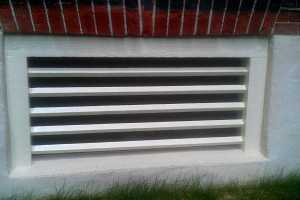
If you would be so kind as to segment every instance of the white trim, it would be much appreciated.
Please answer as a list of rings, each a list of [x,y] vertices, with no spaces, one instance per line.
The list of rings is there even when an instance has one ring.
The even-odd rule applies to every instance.
[[[95,115],[125,114],[150,113],[161,113],[184,112],[192,112],[215,111],[225,111],[242,110],[246,107],[244,102],[225,102],[223,103],[184,103],[162,104],[150,104],[128,105],[124,105],[102,106],[92,106],[58,107],[36,107],[30,109],[30,113],[32,117],[42,117],[65,116],[72,116]]]
[[[65,144],[49,145],[34,145],[32,148],[32,154],[51,154],[64,153],[87,152],[93,152],[110,151],[135,150],[167,148],[173,148],[196,147],[223,146],[228,145],[237,145],[242,144],[243,140],[241,136],[236,136],[232,137],[225,137],[203,138],[181,139],[175,139],[153,140],[136,141],[116,142],[92,143]]]
[[[261,148],[262,128],[264,104],[265,89],[266,85],[267,67],[267,58],[251,58],[249,61],[248,89],[247,100],[247,105],[245,119],[246,122],[245,127],[245,136],[244,134],[245,141],[244,148],[245,152],[249,151],[250,152],[254,152],[260,150]]]
[[[219,57],[226,58],[248,58],[249,83],[246,88],[245,86],[229,88],[243,92],[249,89],[248,96],[245,100],[246,106],[244,142],[245,155],[249,155],[249,152],[256,154],[261,150],[260,142],[263,113],[263,106],[264,92],[266,77],[268,40],[263,38],[224,38],[180,39],[146,38],[142,39],[138,38],[108,38],[45,36],[27,36],[9,35],[4,38],[5,46],[6,75],[10,129],[12,169],[31,166],[31,148],[30,139],[31,135],[29,119],[30,115],[29,100],[28,80],[27,57],[34,57],[79,57],[159,57],[172,58],[176,57],[181,58],[200,58],[198,57],[211,58]],[[179,87],[164,87],[160,88],[146,87],[136,88],[133,90],[129,87],[115,88],[118,93],[121,90],[125,92],[165,92],[166,88],[169,92],[178,92]],[[204,86],[200,88],[196,86],[188,89],[204,90],[211,89],[215,90],[215,88]],[[43,92],[46,88],[41,89],[35,88],[34,91],[39,90]],[[112,87],[105,91],[112,93]],[[63,88],[63,93],[71,90]],[[98,88],[100,92],[103,92],[103,88]],[[53,94],[57,95],[57,89],[61,89],[57,88]],[[243,75],[248,72],[242,70]],[[77,92],[81,93],[84,90],[78,90]],[[199,156],[202,152],[198,150]],[[185,86],[182,90],[187,90]],[[71,96],[75,91],[71,91]],[[170,106],[168,110],[173,110]],[[115,76],[116,72],[111,74]],[[51,90],[45,92],[50,92],[55,90]],[[17,122],[18,126],[14,126]]]
[[[10,145],[10,151],[11,169],[14,169],[18,167],[31,166],[31,155],[30,123],[30,119],[28,114],[29,110],[28,86],[27,67],[27,62],[26,57],[21,56],[17,56],[18,58],[17,60],[9,55],[8,51],[5,51],[6,70],[5,71],[7,90],[8,118],[9,116]],[[23,83],[21,84],[15,84],[17,83]]]
[[[46,57],[61,57],[62,54],[66,57],[149,57],[150,54],[153,57],[177,57],[181,58],[188,57],[205,57],[209,58],[218,57],[241,58],[258,57],[266,57],[267,53],[265,50],[268,43],[264,38],[229,38],[225,39],[221,38],[216,38],[212,39],[206,38],[199,39],[195,38],[176,39],[152,38],[103,38],[60,36],[22,36],[14,35],[16,36],[7,36],[6,40],[10,42],[10,46],[21,51],[23,56]],[[30,47],[30,52],[26,49]]]
[[[30,77],[125,77],[131,77],[142,76],[142,77],[165,76],[221,76],[244,75],[248,73],[248,69],[245,67],[203,67],[199,68],[191,67],[179,67],[175,68],[171,67],[165,68],[161,67],[145,68],[90,68],[85,68],[29,68],[28,72]]]
[[[183,130],[206,129],[231,128],[238,128],[244,126],[244,121],[241,119],[234,119],[230,120],[214,120],[192,121],[177,121],[155,122],[128,123],[121,123],[99,124],[72,125],[48,126],[31,126],[31,136],[46,135],[55,135],[78,134],[102,133],[104,134],[111,133],[115,133],[135,131],[153,131],[176,130]]]
[[[59,97],[82,96],[104,96],[109,95],[113,96],[132,95],[155,95],[178,94],[214,94],[239,93],[244,93],[247,89],[245,85],[194,85],[192,86],[145,86],[111,87],[48,87],[34,88],[30,88],[29,93],[31,97]]]

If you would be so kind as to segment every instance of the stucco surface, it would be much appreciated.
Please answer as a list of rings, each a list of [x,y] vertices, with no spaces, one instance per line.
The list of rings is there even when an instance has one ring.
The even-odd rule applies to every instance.
[[[270,42],[270,64],[272,67],[269,78],[268,96],[266,104],[267,111],[265,121],[265,129],[267,156],[268,159],[262,162],[219,164],[215,164],[211,166],[203,165],[193,165],[185,167],[178,167],[174,166],[155,168],[157,167],[145,168],[141,169],[115,170],[104,172],[100,172],[94,171],[70,175],[70,174],[55,176],[24,177],[20,178],[9,175],[8,170],[7,151],[7,140],[8,136],[5,103],[5,88],[3,71],[4,67],[0,64],[0,194],[6,194],[27,191],[51,192],[65,183],[71,186],[76,185],[88,184],[96,186],[99,185],[103,188],[115,181],[125,182],[138,179],[146,179],[153,180],[157,178],[170,179],[199,176],[206,180],[223,181],[231,180],[235,179],[246,180],[260,176],[266,173],[275,172],[283,168],[291,170],[300,167],[300,106],[298,106],[300,99],[300,94],[299,90],[300,84],[300,38],[296,36],[275,36]],[[1,64],[3,60],[1,56]]]
[[[272,41],[272,60],[271,58],[272,70],[271,83],[268,109],[269,109],[267,126],[269,159],[286,168],[300,168],[300,105],[299,107],[300,98],[300,37],[276,36]]]

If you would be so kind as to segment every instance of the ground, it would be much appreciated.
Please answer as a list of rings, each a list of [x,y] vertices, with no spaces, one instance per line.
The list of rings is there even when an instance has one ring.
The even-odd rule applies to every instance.
[[[236,183],[232,183],[224,185],[202,184],[200,178],[194,178],[193,180],[185,182],[180,181],[171,183],[160,181],[149,183],[145,181],[125,184],[115,184],[107,190],[101,192],[97,191],[92,191],[85,187],[85,189],[65,189],[68,187],[57,189],[56,194],[45,196],[38,196],[35,194],[28,194],[14,195],[10,197],[2,198],[2,200],[203,200],[282,200],[300,200],[300,173],[293,173],[286,176],[277,175],[273,177],[266,177],[259,180],[244,184]]]

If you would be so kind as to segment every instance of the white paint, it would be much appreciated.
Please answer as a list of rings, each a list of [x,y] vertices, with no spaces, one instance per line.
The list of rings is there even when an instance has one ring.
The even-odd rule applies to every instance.
[[[267,41],[263,39],[254,40],[236,39],[200,39],[174,39],[170,40],[158,39],[104,39],[69,37],[27,36],[25,41],[23,36],[13,36],[6,39],[8,49],[5,51],[8,64],[7,77],[13,77],[8,83],[13,86],[17,86],[13,83],[27,78],[23,73],[19,74],[20,70],[14,68],[23,68],[25,75],[27,70],[26,61],[27,57],[36,56],[48,57],[55,56],[60,57],[63,55],[67,57],[139,57],[172,57],[239,57],[247,57],[251,60],[257,59],[266,60],[267,50]],[[152,86],[118,87],[74,87],[40,88],[33,88],[27,89],[27,84],[23,84],[16,95],[15,90],[9,87],[9,106],[11,122],[15,122],[17,118],[20,122],[17,127],[11,124],[13,133],[16,137],[19,135],[28,136],[22,133],[29,127],[29,109],[28,102],[24,101],[24,105],[18,103],[18,100],[27,98],[29,94],[36,97],[61,96],[115,95],[136,95],[159,94],[187,94],[191,93],[195,94],[220,93],[243,93],[247,91],[246,85],[204,85],[182,86]],[[30,143],[25,140],[19,140],[18,147],[11,147],[18,149],[12,162],[17,163],[18,157],[22,156],[22,149],[30,149]],[[32,127],[32,134],[43,133],[52,127]],[[22,157],[20,166],[30,166],[30,159],[27,157]],[[255,77],[259,71],[260,67],[250,69],[250,75]],[[262,88],[262,97],[263,95],[263,78],[262,82],[258,82],[257,87]],[[254,111],[260,108],[255,102],[252,107]],[[260,128],[255,128],[255,134],[260,136]],[[13,104],[23,105],[23,110]],[[86,127],[82,125],[78,130],[82,131]],[[261,69],[265,70],[266,65],[261,65]],[[97,131],[104,127],[98,126]],[[129,124],[124,124],[123,130]],[[243,48],[246,43],[248,48]],[[13,143],[17,139],[11,139]],[[255,125],[255,118],[251,118],[254,122]],[[261,120],[261,115],[257,119]],[[30,131],[25,132],[30,135]],[[12,169],[17,168],[17,164]],[[261,150],[258,147],[256,151]],[[189,51],[183,50],[188,48]],[[146,126],[147,123],[141,125]],[[217,70],[213,67],[212,70]],[[151,129],[152,123],[149,127]],[[206,68],[201,70],[207,70]]]
[[[136,131],[143,131],[178,130],[183,130],[206,129],[226,128],[241,127],[245,122],[241,119],[237,119],[235,120],[216,120],[194,121],[177,121],[155,122],[128,123],[125,123],[97,124],[77,125],[46,126],[32,126],[31,131],[31,135],[35,136],[36,135],[52,135],[75,134],[103,133],[114,133]]]
[[[7,139],[9,135],[7,130],[6,109],[3,74],[3,65],[0,66],[0,150],[0,193],[5,194],[14,193],[18,191],[27,191],[41,193],[54,192],[56,188],[65,185],[76,186],[93,182],[97,188],[104,188],[117,180],[124,184],[129,180],[146,180],[165,179],[174,180],[178,178],[189,178],[199,176],[204,180],[227,181],[238,179],[243,181],[279,171],[283,168],[288,171],[298,168],[300,164],[299,149],[300,110],[298,104],[300,100],[299,93],[299,85],[300,68],[299,64],[300,44],[299,36],[276,36],[271,40],[269,63],[272,69],[268,74],[269,83],[267,88],[268,94],[266,101],[267,112],[264,119],[263,145],[266,150],[267,160],[258,152],[245,153],[240,150],[225,149],[205,150],[203,154],[194,149],[187,151],[183,150],[158,152],[152,153],[145,151],[137,152],[123,152],[119,154],[98,154],[89,156],[83,155],[76,157],[63,157],[47,159],[40,157],[35,158],[30,168],[20,168],[8,173],[8,166],[10,154]],[[136,53],[146,57],[150,50],[145,47],[156,47],[158,52],[151,52],[156,56],[165,55],[174,56],[176,50],[172,49],[169,55],[163,48],[174,47],[181,52],[183,57],[188,55],[184,48],[190,48],[191,56],[209,56],[213,51],[218,55],[227,55],[263,57],[268,56],[264,50],[267,40],[261,38],[193,39],[158,39],[153,41],[146,39],[142,40],[136,39],[114,39],[76,38],[76,44],[71,37],[59,37],[55,39],[46,36],[39,40],[33,36],[6,36],[5,47],[9,50],[7,59],[13,59],[12,56],[31,55],[26,46],[33,45],[32,52],[43,56],[42,46],[46,45],[52,48],[56,48],[58,52],[52,52],[50,56],[54,56],[64,52],[69,56],[75,55],[79,50],[75,47],[81,46],[84,50],[80,52],[85,56],[97,56],[95,51],[104,41],[106,50],[113,50],[117,53],[122,52],[124,56],[132,56]],[[136,41],[135,45],[125,48],[129,41]],[[69,52],[64,51],[70,47],[75,48]],[[207,51],[198,50],[198,47],[207,49]],[[114,54],[105,52],[109,56],[115,56]],[[66,47],[60,44],[64,40]],[[0,59],[2,65],[4,59]],[[113,47],[118,44],[118,48]],[[243,51],[238,50],[240,47]]]
[[[155,95],[178,94],[212,94],[239,93],[243,93],[247,90],[245,85],[195,85],[191,86],[139,86],[117,87],[52,87],[30,88],[29,93],[31,97],[56,97],[79,96],[105,96],[109,95],[111,96],[134,95]]]
[[[199,147],[207,146],[232,145],[242,144],[243,140],[241,136],[236,136],[232,137],[223,137],[203,138],[181,139],[173,139],[153,140],[137,141],[115,142],[93,143],[87,143],[67,144],[45,145],[33,145],[32,150],[32,154],[49,154],[66,153],[85,152],[89,152],[118,151],[122,151],[146,149],[176,148]]]
[[[245,75],[248,73],[248,69],[244,67],[203,67],[199,68],[191,67],[181,67],[171,68],[173,67],[163,68],[159,67],[153,68],[107,68],[90,68],[30,68],[28,73],[30,77],[125,77],[139,77],[137,76],[146,77],[152,77],[167,76],[165,77],[174,76],[224,76],[241,75]]]
[[[32,116],[38,117],[61,116],[69,116],[92,115],[120,114],[145,113],[161,113],[184,112],[189,112],[212,111],[221,111],[238,110],[242,110],[245,108],[245,104],[242,102],[235,102],[231,103],[184,103],[162,104],[150,104],[128,105],[101,106],[89,106],[67,107],[41,107],[31,108],[30,112]]]

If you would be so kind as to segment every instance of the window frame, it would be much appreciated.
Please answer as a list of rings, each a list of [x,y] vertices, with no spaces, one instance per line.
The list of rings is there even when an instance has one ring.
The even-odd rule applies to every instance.
[[[249,59],[249,69],[247,89],[248,89],[246,103],[245,122],[243,134],[244,140],[243,152],[246,154],[260,154],[264,151],[262,145],[263,115],[265,91],[268,67],[267,59],[268,55],[268,40],[264,38],[202,38],[170,39],[158,38],[154,39],[148,38],[125,38],[127,39],[115,38],[77,37],[55,36],[25,36],[9,35],[4,37],[5,45],[5,72],[6,80],[9,124],[10,152],[10,169],[26,168],[31,167],[32,163],[30,126],[30,115],[28,79],[28,73],[27,58],[30,57],[192,57],[202,57],[211,58],[216,57],[245,58]]]

